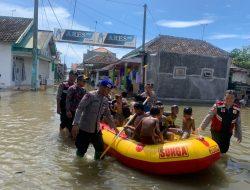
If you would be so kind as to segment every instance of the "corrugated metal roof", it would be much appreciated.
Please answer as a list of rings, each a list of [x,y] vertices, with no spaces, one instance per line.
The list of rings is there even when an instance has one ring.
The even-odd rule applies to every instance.
[[[11,17],[4,16],[0,16],[0,41],[5,42],[16,42],[19,38],[25,31],[31,23],[33,19],[29,18]]]

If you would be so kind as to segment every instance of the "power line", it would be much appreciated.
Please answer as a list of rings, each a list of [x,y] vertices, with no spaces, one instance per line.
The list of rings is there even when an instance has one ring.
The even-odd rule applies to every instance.
[[[139,29],[140,30],[140,28],[138,28],[138,27],[127,23],[123,21],[116,18],[110,16],[94,8],[89,6],[90,5],[84,4],[81,2],[84,6],[101,15],[102,16],[104,16],[110,19],[116,20],[115,21],[123,24],[137,30]]]
[[[56,15],[51,3],[50,0],[48,0],[48,2],[53,13],[61,29],[62,29],[62,27],[59,21],[57,16]]]
[[[46,20],[49,30],[51,30],[51,29],[48,19],[45,7],[44,5],[44,1],[42,0],[42,2],[41,0],[42,4],[45,16]]]
[[[72,19],[71,28],[72,29],[74,21],[75,14],[76,8],[77,0],[75,0],[74,6]]]
[[[151,16],[153,21],[156,26],[156,27],[158,31],[160,35],[161,33],[161,31],[158,25],[157,24],[156,20],[153,15],[150,9],[147,7],[148,11]]]
[[[51,2],[49,1],[51,0],[48,0],[50,7],[58,23],[60,27],[60,29],[63,29],[61,25],[55,12],[53,7],[52,6]],[[70,48],[72,49],[75,54],[76,55],[81,59],[82,59],[81,56],[78,55],[78,54],[70,44]]]

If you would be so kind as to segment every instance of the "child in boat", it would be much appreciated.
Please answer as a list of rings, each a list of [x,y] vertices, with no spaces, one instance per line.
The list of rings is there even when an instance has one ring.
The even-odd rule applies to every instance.
[[[136,130],[140,129],[138,128],[140,123],[143,118],[148,116],[144,111],[144,106],[143,104],[139,102],[135,102],[133,106],[135,117],[129,125],[125,127],[125,132],[128,137],[132,137],[134,135],[135,131]],[[139,135],[135,135],[134,138],[134,139],[139,140]]]
[[[169,129],[170,131],[176,133],[176,134],[181,135],[181,139],[185,139],[189,138],[191,133],[195,133],[195,125],[194,118],[192,116],[192,108],[190,107],[185,107],[183,112],[183,116],[182,129],[180,130],[181,129],[171,128]]]
[[[164,141],[162,133],[160,131],[159,124],[160,114],[160,110],[157,106],[153,106],[150,110],[150,116],[148,117],[143,118],[140,125],[141,125],[140,132],[140,142],[144,143],[145,144],[151,144],[164,143]]]
[[[118,94],[116,94],[115,97],[115,103],[114,103],[112,111],[114,112],[114,116],[115,124],[118,126],[122,126],[123,124],[124,119],[123,112],[123,105],[122,96]]]
[[[172,105],[171,108],[171,113],[167,115],[165,115],[166,117],[166,124],[168,128],[179,128],[179,126],[175,125],[175,121],[179,112],[179,107],[176,105]]]
[[[160,110],[160,117],[159,122],[160,130],[163,135],[164,139],[170,140],[170,141],[174,140],[174,133],[168,131],[168,127],[167,118],[164,114],[164,106],[162,102],[161,101],[157,101],[156,104],[156,105]]]
[[[182,139],[186,139],[190,137],[191,132],[194,133],[195,131],[195,122],[193,117],[192,116],[192,108],[190,107],[186,107],[185,109],[184,107],[183,116],[183,120],[182,129],[183,133],[182,135]]]

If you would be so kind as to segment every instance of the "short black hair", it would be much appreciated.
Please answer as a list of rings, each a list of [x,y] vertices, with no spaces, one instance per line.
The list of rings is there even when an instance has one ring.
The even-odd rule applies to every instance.
[[[163,103],[160,101],[158,101],[154,104],[158,106],[163,106]]]
[[[70,70],[69,73],[69,75],[73,75],[77,77],[78,76],[77,72],[73,71],[75,70]]]
[[[142,102],[135,102],[134,107],[134,109],[138,109],[139,110],[144,111],[144,106]]]
[[[159,115],[160,114],[160,110],[158,106],[152,106],[150,110],[150,115],[155,116]]]
[[[134,95],[134,98],[136,102],[143,102],[147,99],[139,94],[135,94],[137,95]]]
[[[121,93],[121,94],[123,98],[127,98],[128,93],[124,91]]]
[[[183,114],[190,115],[192,115],[192,107],[185,107],[183,111]]]

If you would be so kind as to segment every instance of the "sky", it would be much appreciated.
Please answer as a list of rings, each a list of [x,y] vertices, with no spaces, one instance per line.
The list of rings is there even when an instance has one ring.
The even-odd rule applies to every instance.
[[[198,39],[202,39],[214,45],[227,51],[244,46],[250,45],[250,0],[132,0],[76,0],[76,9],[74,14],[74,8],[75,0],[39,0],[39,29],[48,30],[53,30],[60,27],[59,24],[65,29],[72,29],[88,31],[106,32],[135,35],[137,39],[137,47],[141,45],[142,41],[143,4],[147,4],[148,7],[147,12],[146,41],[149,41],[160,34]],[[0,0],[0,16],[33,17],[33,0]],[[57,42],[57,48],[61,53],[61,59],[69,66],[73,63],[81,63],[83,54],[96,47],[91,46],[62,43]],[[117,54],[118,58],[120,58],[132,49],[112,48],[106,48]],[[59,21],[59,23],[49,5],[50,2]]]

